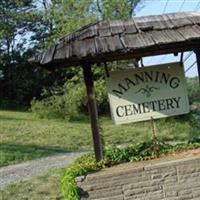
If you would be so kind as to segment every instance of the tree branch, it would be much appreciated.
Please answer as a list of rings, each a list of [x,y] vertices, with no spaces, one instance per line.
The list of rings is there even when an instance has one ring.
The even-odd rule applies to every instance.
[[[98,12],[99,11],[102,15],[102,11],[99,0],[96,0]]]

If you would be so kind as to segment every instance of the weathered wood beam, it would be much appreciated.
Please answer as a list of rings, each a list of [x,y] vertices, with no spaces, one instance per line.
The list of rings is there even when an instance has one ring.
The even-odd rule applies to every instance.
[[[194,42],[185,43],[185,42],[173,44],[168,44],[157,46],[150,47],[146,48],[133,50],[130,52],[110,52],[100,55],[92,56],[90,55],[86,57],[81,60],[80,59],[75,57],[69,60],[64,60],[66,59],[53,61],[52,62],[46,65],[40,65],[39,63],[36,65],[46,68],[50,70],[52,70],[56,68],[68,67],[73,66],[80,66],[80,62],[81,63],[85,61],[90,60],[90,63],[100,63],[113,61],[120,60],[126,60],[135,58],[139,58],[149,56],[163,55],[172,53],[176,53],[188,51],[193,51],[194,49],[198,49],[200,45],[200,41],[192,41]]]
[[[198,49],[195,51],[197,62],[197,66],[199,81],[199,87],[200,85],[200,49]]]
[[[90,117],[91,125],[93,140],[93,144],[95,153],[95,157],[97,162],[101,160],[102,160],[103,156],[102,149],[101,139],[99,127],[98,118],[98,114],[96,102],[94,85],[93,82],[93,75],[90,64],[85,64],[83,67],[82,65],[84,77],[87,92],[88,102],[88,108]]]

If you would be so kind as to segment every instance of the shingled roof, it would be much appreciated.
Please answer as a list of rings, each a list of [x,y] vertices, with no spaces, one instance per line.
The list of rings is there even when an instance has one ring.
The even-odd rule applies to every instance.
[[[200,47],[200,13],[188,12],[184,12],[180,13],[173,13],[161,15],[138,17],[131,18],[127,20],[102,21],[82,27],[82,28],[62,38],[54,45],[49,49],[38,55],[28,60],[33,64],[50,68],[73,66],[81,65],[85,62],[93,63],[97,63],[115,60],[134,58],[139,58],[145,56],[157,55],[162,54],[193,50]]]

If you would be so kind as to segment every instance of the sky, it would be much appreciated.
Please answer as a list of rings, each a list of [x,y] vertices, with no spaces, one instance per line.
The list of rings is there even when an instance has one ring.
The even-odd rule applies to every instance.
[[[199,12],[200,14],[200,0],[143,0],[143,3],[138,5],[135,10],[135,15],[137,16],[158,15],[166,13],[179,12],[188,11]],[[177,57],[172,54],[168,54],[168,55],[155,56],[151,57],[145,57],[143,60],[144,66],[147,66],[165,63],[180,61],[180,53]],[[187,77],[193,77],[198,75],[197,70],[197,64],[194,64],[195,60],[196,62],[196,57],[194,53],[186,52],[185,54],[184,52],[184,56],[183,60],[187,58],[188,56],[188,58],[184,63],[185,72],[190,66],[194,66],[189,70],[185,73]]]

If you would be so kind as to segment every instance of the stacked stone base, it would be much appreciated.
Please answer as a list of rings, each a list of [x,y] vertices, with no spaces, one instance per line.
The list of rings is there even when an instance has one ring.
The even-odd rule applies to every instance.
[[[145,163],[141,166],[135,166],[134,164],[130,164],[123,168],[123,166],[116,168],[116,167],[103,170],[99,172],[82,177],[77,178],[77,183],[80,188],[81,192],[81,199],[84,200],[153,200],[200,200],[200,157],[197,156],[195,157],[169,161],[164,161],[153,164]]]

